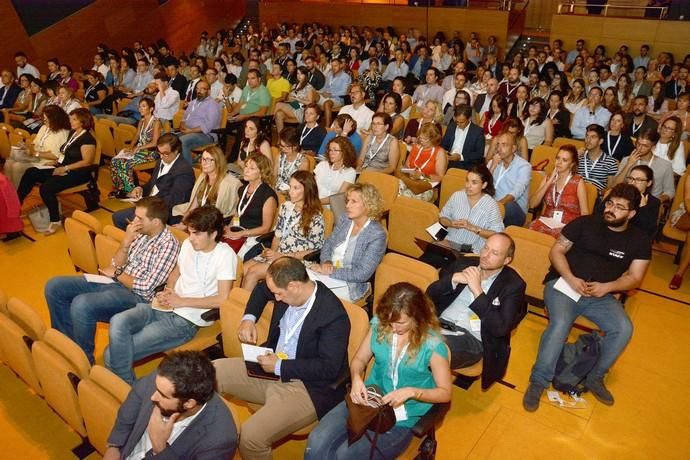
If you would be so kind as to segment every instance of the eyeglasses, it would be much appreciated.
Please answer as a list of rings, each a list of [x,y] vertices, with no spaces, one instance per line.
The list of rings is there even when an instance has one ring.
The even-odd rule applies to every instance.
[[[214,158],[202,157],[201,161],[206,163],[210,163],[215,162],[215,160]]]
[[[647,178],[643,178],[630,176],[627,176],[626,179],[627,182],[642,183],[646,182],[649,180]]]
[[[623,212],[627,212],[631,210],[630,209],[623,206],[608,199],[605,203],[605,207],[608,208],[612,208],[617,211]]]
[[[661,128],[662,130],[675,131],[675,128],[669,127],[671,126],[664,125],[663,124]]]

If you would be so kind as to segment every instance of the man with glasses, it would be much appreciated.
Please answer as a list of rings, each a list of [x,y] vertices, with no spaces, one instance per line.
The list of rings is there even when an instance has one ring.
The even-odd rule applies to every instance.
[[[614,158],[604,152],[601,147],[605,136],[604,128],[597,124],[592,124],[587,127],[585,139],[585,150],[581,151],[578,166],[578,174],[582,177],[584,181],[593,184],[600,193],[607,188],[610,178],[618,173],[618,163]]]
[[[205,73],[205,79],[208,84],[210,88],[210,96],[212,100],[220,101],[222,97],[223,89],[223,84],[218,79],[218,74],[216,68],[208,68]]]
[[[168,206],[169,212],[167,223],[172,225],[179,222],[182,216],[172,216],[172,210],[175,205],[188,202],[195,180],[195,176],[191,164],[180,158],[181,143],[177,136],[169,132],[160,136],[157,143],[157,147],[160,158],[156,163],[151,179],[143,187],[139,186],[133,189],[127,196],[133,199],[139,199],[143,197],[156,196],[163,199]],[[113,225],[124,230],[134,217],[136,208],[129,208],[115,212],[112,216]]]
[[[531,373],[529,385],[523,399],[523,407],[531,412],[538,408],[541,396],[554,377],[557,362],[565,341],[576,318],[582,315],[594,322],[604,333],[601,353],[594,367],[585,379],[584,385],[603,405],[613,405],[614,397],[604,384],[604,378],[629,341],[633,330],[632,324],[621,303],[614,295],[636,288],[640,285],[651,258],[651,241],[644,231],[629,224],[639,209],[641,197],[637,188],[629,184],[619,184],[613,188],[606,201],[603,214],[586,215],[576,219],[565,226],[550,252],[551,268],[545,279],[544,297],[549,313],[549,323],[540,341],[537,359]]]
[[[630,177],[630,173],[633,168],[638,165],[647,165],[652,169],[654,178],[652,186],[651,194],[659,199],[662,203],[669,204],[675,195],[674,176],[673,170],[670,161],[654,155],[653,150],[658,141],[660,136],[656,130],[646,130],[638,135],[635,148],[630,155],[622,159],[619,168],[618,175],[612,179],[612,185],[616,185],[625,181],[629,183],[637,181]]]
[[[355,83],[351,85],[349,92],[351,103],[352,104],[344,106],[340,109],[339,114],[349,114],[357,123],[358,128],[361,130],[367,131],[371,124],[374,113],[365,103],[365,99],[366,93],[363,85],[359,83]]]

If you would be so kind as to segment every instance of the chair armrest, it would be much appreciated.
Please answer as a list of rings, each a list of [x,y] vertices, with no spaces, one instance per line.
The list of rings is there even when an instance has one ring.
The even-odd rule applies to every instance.
[[[303,257],[303,260],[311,262],[320,262],[320,258],[321,250],[319,249],[307,254]]]
[[[450,407],[450,403],[434,404],[427,413],[422,416],[412,428],[412,431],[415,436],[420,438],[425,436],[435,428],[436,424],[443,420]]]
[[[213,308],[201,314],[201,318],[206,321],[212,322],[215,321],[220,320],[220,309],[218,308]]]
[[[265,247],[270,248],[274,237],[275,231],[271,231],[269,232],[261,235],[256,238],[258,243],[262,244]]]

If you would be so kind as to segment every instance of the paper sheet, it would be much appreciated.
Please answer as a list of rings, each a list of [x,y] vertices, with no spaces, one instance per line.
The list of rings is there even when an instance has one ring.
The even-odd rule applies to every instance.
[[[104,284],[112,284],[116,282],[111,278],[103,275],[90,274],[86,274],[85,272],[84,277],[87,282],[91,283]]]
[[[547,217],[541,216],[543,217],[539,217],[539,220],[551,229],[559,229],[565,226],[565,224],[560,221],[553,218]]]
[[[570,298],[576,302],[581,298],[581,295],[574,290],[562,277],[560,277],[556,282],[553,287],[558,291],[562,293]]]
[[[436,236],[440,230],[445,230],[445,228],[439,222],[435,222],[435,223],[426,228],[427,233],[432,236],[433,239],[438,241],[438,239]]]
[[[348,286],[347,285],[346,281],[344,281],[332,278],[330,276],[317,273],[312,270],[308,269],[308,274],[311,280],[316,281],[320,281],[330,289],[334,289],[344,287]]]
[[[262,356],[268,353],[273,353],[273,349],[249,344],[242,343],[241,346],[244,359],[246,361],[258,363],[258,356]]]
[[[123,149],[114,157],[112,158],[117,159],[123,159],[127,160],[132,159],[135,153],[133,152],[128,152],[124,149]]]

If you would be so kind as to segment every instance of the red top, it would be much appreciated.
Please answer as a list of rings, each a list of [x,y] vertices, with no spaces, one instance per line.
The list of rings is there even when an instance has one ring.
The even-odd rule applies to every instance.
[[[436,155],[437,155],[445,151],[439,146],[423,148],[418,144],[415,144],[412,148],[407,160],[407,166],[411,168],[418,168],[425,175],[436,174]]]
[[[578,184],[583,178],[575,173],[570,179],[560,194],[556,193],[556,200],[558,200],[558,207],[554,199],[554,193],[555,183],[548,188],[543,198],[544,206],[543,211],[541,215],[545,217],[553,217],[554,211],[563,211],[562,223],[567,224],[581,215],[577,192]],[[530,224],[530,229],[549,234],[555,237],[559,237],[561,229],[552,229],[537,219]]]

